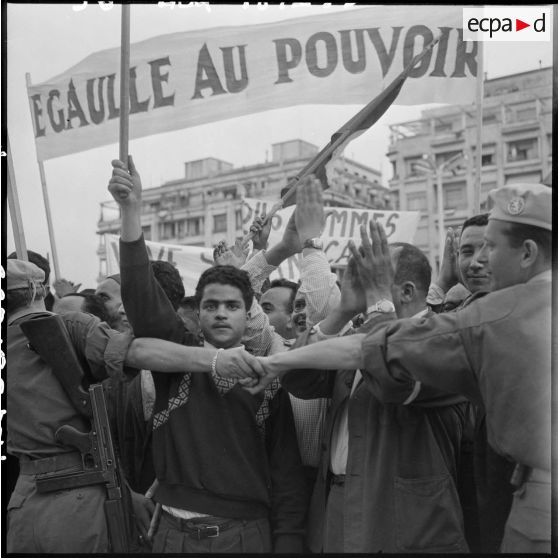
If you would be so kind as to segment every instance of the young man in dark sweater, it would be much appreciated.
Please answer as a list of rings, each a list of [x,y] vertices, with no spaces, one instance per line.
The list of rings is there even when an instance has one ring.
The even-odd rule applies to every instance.
[[[253,396],[237,383],[220,377],[219,351],[213,361],[211,374],[189,374],[187,361],[184,374],[163,374],[153,371],[156,393],[153,421],[153,445],[154,463],[158,484],[153,500],[161,504],[163,512],[153,545],[153,552],[298,552],[302,550],[303,528],[306,499],[304,480],[289,398],[277,381],[261,394]],[[150,267],[139,219],[141,203],[141,181],[130,158],[130,173],[116,160],[109,188],[122,209],[121,256],[122,296],[127,315],[136,336],[153,336],[187,344],[192,343],[192,337],[184,331],[184,325],[155,279]],[[248,312],[252,305],[253,293],[247,273],[229,266],[219,266],[202,273],[196,292],[205,346],[221,349],[239,346],[247,324]]]

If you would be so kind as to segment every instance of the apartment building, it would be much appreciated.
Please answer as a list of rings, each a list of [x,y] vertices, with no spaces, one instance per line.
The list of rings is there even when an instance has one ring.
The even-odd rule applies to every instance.
[[[443,229],[460,227],[464,220],[474,214],[476,153],[476,109],[474,105],[450,106],[423,111],[419,120],[390,125],[390,143],[387,154],[392,166],[392,176],[389,182],[395,210],[421,210],[421,218],[414,242],[427,253],[435,270],[439,264],[439,224],[437,181],[439,171],[441,176],[443,207]],[[543,182],[550,185],[552,162],[552,68],[548,67],[484,81],[482,132],[480,210],[488,210],[487,194],[491,189],[513,182]],[[454,162],[445,173],[443,168],[452,158]]]
[[[285,187],[297,174],[320,151],[316,145],[297,139],[272,145],[271,160],[258,164],[236,168],[233,164],[214,158],[208,158],[186,162],[184,166],[185,176],[143,191],[141,223],[146,239],[162,243],[201,246],[212,246],[225,238],[230,245],[242,234],[242,198],[247,197],[274,202],[279,200]],[[329,182],[330,187],[324,194],[326,206],[372,209],[392,209],[389,190],[381,185],[380,171],[342,156],[334,161]],[[100,244],[97,252],[99,257],[99,278],[106,276],[106,255],[103,233],[119,234],[120,220],[117,204],[112,200],[102,203],[97,232],[100,236]]]

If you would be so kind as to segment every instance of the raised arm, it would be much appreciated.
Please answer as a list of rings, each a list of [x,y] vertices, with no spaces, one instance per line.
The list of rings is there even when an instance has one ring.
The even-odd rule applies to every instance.
[[[299,186],[297,190],[297,204],[295,212],[295,220],[299,243],[302,248],[302,258],[300,266],[300,274],[301,284],[298,292],[303,294],[306,301],[306,319],[308,328],[327,316],[329,312],[340,303],[340,292],[336,282],[338,277],[332,272],[325,252],[321,249],[307,246],[308,242],[321,236],[324,226],[325,219],[323,198],[322,194],[323,190],[320,180],[310,176],[307,181]]]
[[[129,172],[121,161],[112,160],[113,172],[108,188],[121,209],[122,220],[120,246],[120,262],[122,299],[127,316],[136,337],[155,337],[177,342],[183,342],[185,338],[185,330],[183,324],[163,290],[156,280],[151,267],[141,227],[141,178],[130,155],[128,162]]]

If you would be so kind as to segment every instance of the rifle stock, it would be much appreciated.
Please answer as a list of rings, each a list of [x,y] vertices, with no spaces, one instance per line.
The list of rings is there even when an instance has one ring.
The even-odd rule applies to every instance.
[[[50,365],[72,403],[79,413],[91,419],[92,413],[88,392],[82,387],[85,376],[80,362],[75,352],[72,342],[61,317],[57,315],[51,315],[30,319],[21,323],[20,327],[30,342],[31,347]]]

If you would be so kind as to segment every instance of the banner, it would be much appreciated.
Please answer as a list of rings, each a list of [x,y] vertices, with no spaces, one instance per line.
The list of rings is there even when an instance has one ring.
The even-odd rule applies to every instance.
[[[132,44],[130,52],[130,139],[184,128],[267,110],[305,104],[365,104],[376,96],[437,36],[441,39],[411,72],[397,100],[399,104],[445,103],[468,103],[474,101],[477,43],[463,41],[462,8],[458,6],[384,5],[335,12],[265,24],[215,28],[165,35]],[[119,47],[94,53],[62,74],[28,89],[32,119],[39,160],[61,156],[116,142],[118,138],[119,94]]]
[[[347,244],[352,239],[360,246],[360,225],[368,223],[370,219],[376,219],[383,225],[389,242],[412,242],[420,216],[419,212],[406,212],[327,207],[325,211],[326,216],[324,230],[322,234],[325,252],[331,265],[344,267],[350,254]],[[176,266],[182,278],[187,296],[192,295],[202,272],[213,264],[213,248],[182,245],[175,245],[146,241],[150,259],[169,261]],[[242,205],[243,225],[243,232],[247,233],[255,217],[269,210],[274,203],[249,198],[245,198]],[[274,246],[282,237],[286,226],[295,206],[279,210],[273,217],[268,246]],[[104,234],[105,240],[107,263],[107,276],[119,272],[119,235]],[[301,253],[285,261],[271,276],[271,279],[283,277],[293,281],[298,281]]]
[[[195,246],[164,244],[156,242],[146,241],[149,256],[150,260],[162,260],[171,262],[176,266],[181,276],[187,296],[193,295],[200,276],[204,270],[213,265],[213,248],[200,247]],[[107,275],[120,273],[119,258],[119,235],[104,234],[105,241],[107,265]]]
[[[370,220],[374,219],[381,223],[385,230],[388,242],[404,242],[413,243],[414,238],[420,217],[420,213],[413,211],[367,210],[337,207],[325,207],[325,225],[321,237],[324,242],[324,250],[331,266],[346,267],[350,252],[348,246],[349,240],[354,240],[356,245],[360,246],[360,224],[367,225]],[[242,210],[244,233],[248,232],[249,228],[255,217],[268,212],[274,203],[244,197]],[[287,224],[296,206],[291,206],[280,210],[273,216],[269,241],[270,247],[278,243],[281,239]],[[294,281],[298,281],[300,261],[302,254],[298,254],[285,261],[270,278],[284,278]]]

